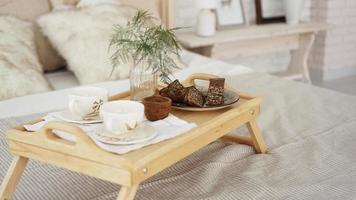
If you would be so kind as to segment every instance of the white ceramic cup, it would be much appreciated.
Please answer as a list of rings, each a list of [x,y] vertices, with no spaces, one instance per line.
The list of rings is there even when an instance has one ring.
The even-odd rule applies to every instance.
[[[102,105],[100,111],[100,115],[103,119],[104,125],[106,130],[116,135],[120,135],[128,132],[134,129],[143,121],[144,117],[144,108],[143,104],[135,101],[125,100],[117,100],[119,101],[114,101],[106,103]]]
[[[106,89],[97,87],[81,87],[73,90],[68,96],[69,101],[68,102],[69,111],[73,114],[82,118],[92,117],[97,115],[99,114],[100,106],[104,103],[108,101],[108,92]]]

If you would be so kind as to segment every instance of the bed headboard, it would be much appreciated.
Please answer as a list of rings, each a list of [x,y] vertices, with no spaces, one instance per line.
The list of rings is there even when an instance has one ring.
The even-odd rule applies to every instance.
[[[175,0],[143,0],[146,1],[154,1],[158,9],[162,24],[169,28],[173,28],[175,25]],[[52,6],[65,5],[75,5],[81,0],[49,0]],[[132,0],[127,0],[130,1]]]

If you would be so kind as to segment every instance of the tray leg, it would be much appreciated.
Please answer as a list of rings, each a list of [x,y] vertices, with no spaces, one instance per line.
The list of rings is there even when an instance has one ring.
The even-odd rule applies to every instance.
[[[226,135],[221,138],[224,141],[234,142],[235,143],[248,145],[254,147],[254,143],[251,138],[251,137],[246,136],[234,135]]]
[[[267,147],[265,143],[259,128],[257,123],[255,119],[250,120],[252,121],[247,122],[246,126],[247,126],[248,129],[251,136],[252,142],[253,140],[253,145],[257,153],[266,153],[267,151]]]
[[[27,164],[28,160],[28,158],[18,156],[14,158],[6,175],[0,188],[0,200],[10,200],[16,189],[16,186]]]
[[[117,200],[133,200],[135,196],[136,192],[138,188],[138,185],[135,185],[131,187],[123,186],[121,188],[119,194],[117,198]]]

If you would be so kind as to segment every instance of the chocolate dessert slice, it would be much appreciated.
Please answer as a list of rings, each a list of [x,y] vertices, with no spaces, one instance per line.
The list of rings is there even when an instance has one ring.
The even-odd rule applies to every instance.
[[[166,88],[162,88],[159,93],[161,96],[165,97],[169,97],[168,92],[168,87],[164,87]]]
[[[176,80],[174,81],[168,85],[168,89],[167,93],[170,98],[175,102],[183,102],[184,100],[185,95],[187,90],[178,80]]]
[[[187,91],[185,96],[184,103],[186,103],[188,105],[196,107],[203,107],[204,103],[204,97],[202,93],[197,89],[193,86],[189,87],[188,86]]]
[[[220,105],[224,103],[224,90],[225,78],[217,78],[213,79],[210,79],[210,81],[207,95],[205,104],[215,106]]]

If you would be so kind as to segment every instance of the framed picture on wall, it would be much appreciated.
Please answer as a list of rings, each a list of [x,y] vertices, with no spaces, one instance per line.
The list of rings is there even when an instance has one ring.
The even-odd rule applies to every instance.
[[[284,9],[283,4],[283,0],[255,0],[256,14],[256,23],[259,24],[275,23],[284,22],[286,21]]]
[[[218,29],[222,29],[230,27],[232,27],[245,24],[245,17],[244,8],[243,4],[241,0],[218,0],[218,8],[216,9],[217,21],[217,27]]]

